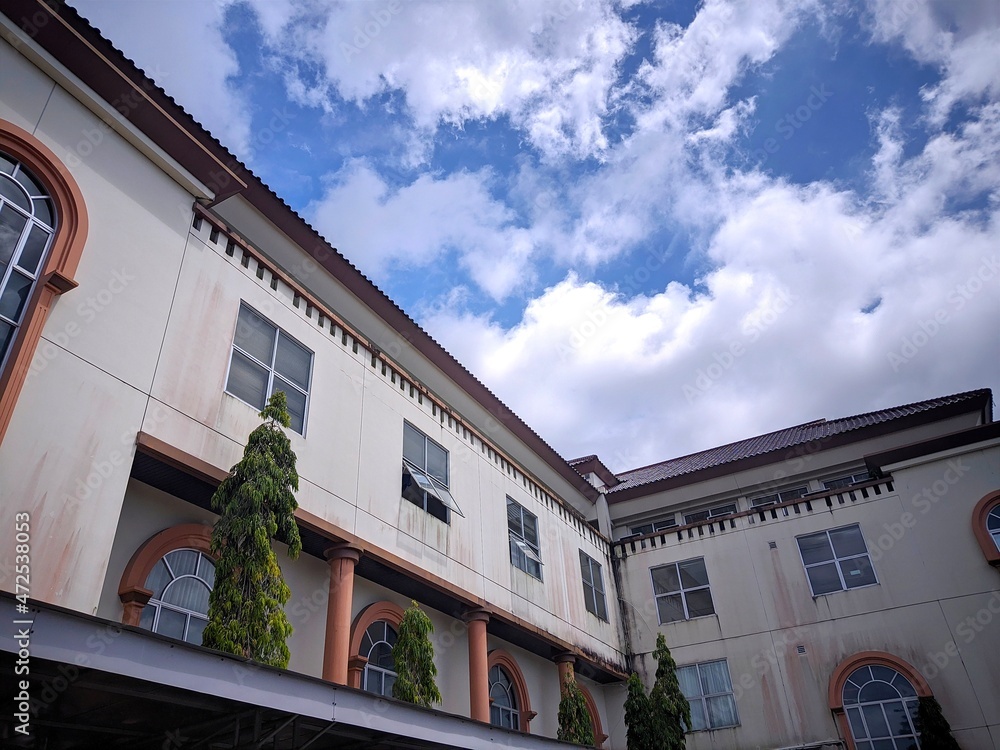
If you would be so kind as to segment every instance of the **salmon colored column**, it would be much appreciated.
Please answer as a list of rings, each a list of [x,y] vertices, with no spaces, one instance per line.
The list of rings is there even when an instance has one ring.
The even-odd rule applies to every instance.
[[[557,665],[559,677],[560,695],[562,696],[565,691],[566,684],[570,681],[575,681],[575,673],[574,669],[575,655],[569,652],[565,652],[553,658]]]
[[[344,685],[348,684],[348,669],[354,577],[355,567],[361,556],[361,549],[345,542],[328,548],[324,554],[330,566],[329,597],[328,601],[326,635],[322,675],[325,680]]]
[[[486,723],[490,723],[490,714],[487,637],[486,626],[490,618],[489,611],[478,609],[467,612],[464,618],[468,626],[470,693],[470,718]]]

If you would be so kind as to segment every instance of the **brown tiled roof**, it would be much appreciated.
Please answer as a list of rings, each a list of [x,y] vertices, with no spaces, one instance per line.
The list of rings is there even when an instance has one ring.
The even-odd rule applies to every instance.
[[[793,448],[847,433],[862,431],[899,421],[898,429],[906,428],[905,418],[921,414],[927,422],[976,409],[983,409],[989,422],[992,417],[992,392],[988,389],[981,389],[862,414],[830,420],[821,419],[628,471],[618,474],[619,484],[607,491],[609,495],[645,485],[686,475],[743,460]],[[859,432],[856,439],[864,439],[867,435]]]

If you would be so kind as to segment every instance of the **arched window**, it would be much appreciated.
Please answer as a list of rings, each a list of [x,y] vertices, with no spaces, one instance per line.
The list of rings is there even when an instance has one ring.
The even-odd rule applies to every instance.
[[[368,605],[359,612],[352,623],[348,667],[348,686],[391,697],[396,674],[391,648],[396,642],[398,631],[404,612],[400,606],[390,601],[380,601]]]
[[[919,741],[915,725],[919,698],[932,695],[927,682],[917,670],[900,658],[884,652],[861,652],[846,659],[838,666],[831,677],[829,692],[829,700],[843,737],[848,740],[849,750],[918,750]]]
[[[27,167],[12,156],[0,151],[0,370],[5,363],[30,298],[44,266],[44,262],[56,228],[56,216],[52,201],[47,191]]]
[[[362,684],[364,690],[377,694],[391,697],[393,685],[397,675],[391,650],[397,641],[397,631],[391,624],[383,620],[379,620],[368,626],[362,639],[359,655],[367,659],[364,669]]]
[[[976,505],[972,515],[973,532],[987,561],[994,566],[1000,567],[1000,490],[986,494]]]
[[[0,441],[4,436],[36,351],[47,316],[57,297],[77,286],[74,276],[86,241],[88,222],[83,196],[70,172],[52,151],[28,131],[0,119]]]
[[[490,707],[490,720],[492,725],[529,733],[529,723],[537,714],[531,710],[529,696],[525,679],[516,661],[512,655],[501,649],[493,649],[488,656],[488,672]]]
[[[845,683],[843,690],[843,704],[847,714],[853,739],[858,750],[890,750],[916,750],[919,746],[915,724],[918,704],[916,691],[909,681],[900,673],[886,666],[866,665],[854,670]]]
[[[495,665],[489,670],[490,694],[490,712],[491,724],[504,728],[515,729],[520,729],[520,708],[513,681],[507,671],[501,665]]]
[[[157,633],[201,645],[203,632],[208,620],[209,595],[214,585],[215,575],[215,562],[203,552],[192,549],[177,549],[163,556],[155,565],[146,580],[144,587],[153,593],[141,613],[140,626]]]

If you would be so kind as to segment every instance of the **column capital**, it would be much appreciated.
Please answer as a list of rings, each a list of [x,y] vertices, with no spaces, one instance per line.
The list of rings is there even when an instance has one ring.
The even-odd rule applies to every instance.
[[[489,610],[482,608],[474,608],[468,610],[463,614],[462,618],[465,623],[478,622],[488,623],[491,617]]]
[[[552,659],[556,664],[561,664],[566,663],[575,664],[577,654],[567,651],[555,655]]]
[[[340,542],[327,547],[324,551],[324,556],[326,560],[331,562],[335,560],[348,559],[356,563],[359,561],[363,552],[362,548],[349,542]]]

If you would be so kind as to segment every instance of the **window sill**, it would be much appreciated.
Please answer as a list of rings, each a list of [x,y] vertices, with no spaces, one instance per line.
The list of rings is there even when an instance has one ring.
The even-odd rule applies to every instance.
[[[812,597],[815,600],[823,597],[854,591],[875,587],[881,584],[878,582],[873,583],[846,589],[841,589],[821,594],[813,594]]]
[[[671,625],[682,623],[692,622],[701,620],[714,619],[718,620],[718,613],[714,613],[709,615],[705,615],[678,620],[669,621],[665,623],[661,622],[659,624],[660,626]],[[703,731],[702,729],[697,731]]]

